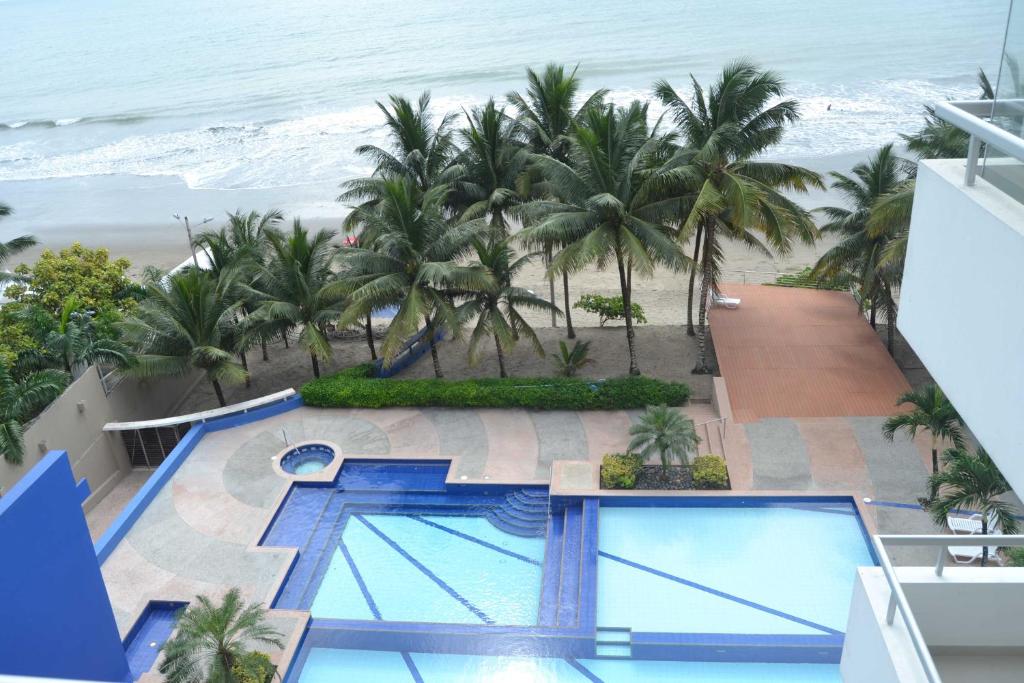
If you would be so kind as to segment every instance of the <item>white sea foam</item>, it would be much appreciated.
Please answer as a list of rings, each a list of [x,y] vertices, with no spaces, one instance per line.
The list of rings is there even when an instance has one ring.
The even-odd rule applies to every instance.
[[[133,125],[116,129],[121,136],[114,141],[71,152],[49,153],[45,144],[29,140],[0,147],[0,181],[35,180],[117,174],[181,177],[191,189],[255,189],[340,181],[369,172],[369,165],[353,151],[360,144],[387,145],[382,115],[375,105],[362,105],[339,111],[318,113],[269,123],[245,122],[155,134],[132,133]],[[882,81],[857,87],[793,84],[789,95],[800,103],[802,117],[772,155],[783,157],[811,157],[866,150],[897,139],[899,134],[914,131],[920,124],[923,104],[951,96],[964,96],[974,92],[968,87],[955,88],[924,81]],[[435,111],[460,112],[482,102],[482,98],[451,96],[434,98]],[[621,105],[633,99],[652,97],[648,90],[616,89],[608,97]],[[652,122],[664,112],[660,103],[652,101],[650,111]],[[56,125],[69,125],[78,119],[60,119]],[[688,98],[690,93],[681,88],[680,94]]]

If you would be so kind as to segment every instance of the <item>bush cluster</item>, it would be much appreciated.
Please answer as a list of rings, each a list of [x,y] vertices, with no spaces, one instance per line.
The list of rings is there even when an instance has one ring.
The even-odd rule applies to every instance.
[[[276,672],[276,668],[272,663],[268,655],[257,651],[251,651],[236,659],[232,667],[232,673],[237,683],[271,683]]]
[[[636,484],[636,479],[643,465],[643,458],[637,454],[627,453],[616,453],[603,455],[600,471],[600,483],[602,489],[633,489]]]
[[[588,410],[641,408],[649,404],[684,405],[691,394],[688,385],[642,377],[628,377],[594,381],[578,378],[520,378],[463,380],[423,379],[400,380],[373,378],[373,364],[363,364],[308,383],[301,388],[303,401],[309,406],[375,408],[400,407],[523,408],[546,410]]]
[[[717,455],[708,454],[695,457],[691,464],[691,470],[694,487],[698,489],[729,489],[729,481],[728,472],[725,460]]]
[[[622,296],[606,297],[593,294],[584,294],[572,307],[597,314],[599,318],[599,324],[602,328],[607,321],[625,319],[625,308]],[[639,324],[647,322],[643,309],[640,305],[634,302],[631,307],[633,322]]]

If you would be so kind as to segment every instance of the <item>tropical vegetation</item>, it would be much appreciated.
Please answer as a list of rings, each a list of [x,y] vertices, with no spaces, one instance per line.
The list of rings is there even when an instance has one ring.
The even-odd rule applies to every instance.
[[[68,384],[68,375],[57,369],[43,369],[14,374],[4,365],[0,363],[0,453],[6,462],[17,465],[22,463],[25,451],[23,430],[25,423],[33,417],[60,394]]]
[[[981,520],[981,535],[998,531],[1004,534],[1016,534],[1019,526],[1014,507],[999,497],[1011,490],[1010,486],[991,458],[982,448],[973,453],[962,447],[947,449],[942,455],[943,469],[932,474],[928,481],[932,494],[925,507],[935,523],[947,529],[950,514],[978,514]],[[981,565],[986,565],[988,558],[989,546],[983,546]],[[992,528],[990,520],[999,528]]]
[[[231,588],[218,605],[205,595],[196,596],[195,602],[183,611],[177,622],[175,634],[161,647],[163,657],[158,669],[168,683],[238,683],[242,681],[265,683],[273,676],[273,669],[268,670],[266,657],[254,656],[253,646],[283,648],[284,634],[267,624],[266,611],[261,604],[247,604],[243,599],[238,588]]]
[[[961,449],[965,446],[964,428],[959,414],[939,387],[935,383],[905,393],[899,397],[897,405],[907,405],[910,409],[890,416],[883,424],[883,437],[892,442],[896,433],[903,430],[912,440],[919,431],[928,432],[930,439],[933,473],[939,473],[939,461],[938,450],[940,442],[945,441],[952,443],[956,448]]]
[[[677,410],[664,404],[648,406],[637,422],[630,427],[629,432],[631,438],[628,451],[637,453],[645,461],[656,455],[660,460],[663,471],[666,475],[673,461],[678,461],[684,468],[689,466],[689,454],[695,451],[700,442],[692,419]]]
[[[549,354],[555,366],[557,376],[574,377],[587,365],[594,363],[594,360],[589,357],[590,342],[577,340],[570,349],[565,341],[559,340],[559,353]]]

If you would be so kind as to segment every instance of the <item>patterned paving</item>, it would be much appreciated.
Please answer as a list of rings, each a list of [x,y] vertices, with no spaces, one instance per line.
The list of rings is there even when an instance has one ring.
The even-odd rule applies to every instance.
[[[852,297],[845,293],[755,285],[727,284],[722,289],[728,296],[742,298],[742,304],[735,310],[715,308],[710,315],[710,323],[721,374],[727,381],[735,419],[741,423],[770,417],[826,417],[887,415],[893,411],[896,398],[910,386],[877,336],[859,313]]]

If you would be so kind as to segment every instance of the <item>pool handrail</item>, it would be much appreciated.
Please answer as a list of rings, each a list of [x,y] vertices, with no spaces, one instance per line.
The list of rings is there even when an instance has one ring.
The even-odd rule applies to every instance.
[[[106,423],[103,427],[103,431],[124,431],[173,426],[186,423],[203,422],[220,417],[240,413],[246,413],[251,409],[265,406],[280,402],[293,396],[297,393],[293,387],[253,399],[229,405],[219,408],[182,415],[143,421]]]

